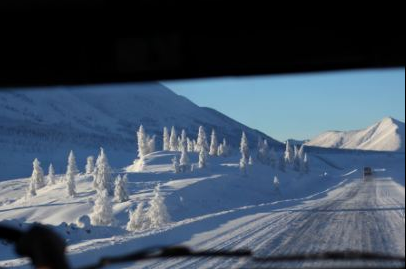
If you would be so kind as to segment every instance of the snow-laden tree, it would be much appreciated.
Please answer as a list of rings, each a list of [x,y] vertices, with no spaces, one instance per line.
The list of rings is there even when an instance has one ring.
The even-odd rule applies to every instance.
[[[298,155],[298,151],[299,150],[294,150],[295,154],[294,152],[293,168],[296,171],[300,171],[302,163],[302,158],[301,160],[299,153]],[[294,147],[294,149],[298,148],[296,147]]]
[[[270,163],[270,152],[267,140],[263,140],[265,141],[260,142],[258,146],[259,146],[257,155],[257,159],[258,159],[260,163],[269,165],[268,164]]]
[[[36,184],[34,180],[33,179],[32,177],[30,180],[29,186],[27,191],[27,195],[30,196],[35,196],[37,195],[36,190]]]
[[[286,170],[286,160],[284,155],[281,155],[278,161],[278,169],[283,172],[287,171]]]
[[[156,136],[154,135],[152,136],[147,136],[147,154],[150,153],[155,152],[155,138]]]
[[[242,175],[242,176],[246,176],[247,174],[247,160],[243,155],[243,153],[239,162],[239,168]]]
[[[186,131],[183,128],[181,132],[180,143],[179,141],[180,146],[180,150],[181,152],[184,147],[186,151],[188,146],[187,139]]]
[[[302,162],[301,163],[301,172],[307,174],[309,171],[309,161],[307,153],[304,153],[304,158]]]
[[[93,210],[90,216],[92,226],[93,225],[100,226],[111,225],[113,222],[113,213],[112,204],[109,197],[108,198],[108,194],[107,190],[97,191],[95,203],[93,209]]]
[[[148,150],[148,145],[147,136],[144,129],[143,125],[140,125],[138,132],[137,130],[137,135],[138,153],[138,157],[141,159],[143,159],[146,154],[148,154],[149,148]]]
[[[206,147],[201,147],[201,149],[199,153],[198,168],[205,168],[207,165],[207,152],[205,148]]]
[[[193,147],[195,152],[201,152],[199,151],[198,150],[197,143],[195,139],[193,139],[192,143],[193,141]]]
[[[173,151],[177,151],[178,149],[178,143],[177,134],[174,126],[173,125],[171,129],[170,140],[170,150]]]
[[[272,149],[271,147],[269,156],[270,158],[270,165],[272,168],[276,168],[277,163],[278,161],[276,153],[273,147]]]
[[[242,135],[240,145],[240,151],[242,155],[246,162],[247,163],[249,156],[249,150],[248,141],[245,132],[242,132]]]
[[[35,188],[36,190],[41,188],[45,186],[45,182],[43,170],[40,165],[42,165],[36,157],[33,162],[33,171],[31,177],[31,181],[33,181],[35,185]]]
[[[47,178],[48,182],[48,185],[54,185],[55,183],[55,171],[53,167],[52,163],[49,165]]]
[[[193,152],[194,150],[194,148],[193,141],[187,137],[187,151],[189,152]]]
[[[172,159],[172,165],[174,173],[180,173],[180,166],[179,161],[177,156],[175,155]]]
[[[183,146],[181,152],[180,163],[179,167],[181,172],[186,172],[190,170],[190,163],[187,151],[185,146]]]
[[[217,154],[218,148],[218,143],[215,130],[213,128],[212,130],[211,137],[211,141],[210,146],[209,155],[214,156],[218,155]]]
[[[279,189],[280,183],[278,178],[276,177],[278,176],[274,176],[273,184],[273,188],[276,193],[279,193]]]
[[[149,219],[150,228],[158,228],[167,223],[170,222],[170,217],[168,213],[167,208],[164,202],[164,197],[161,195],[160,190],[160,184],[158,184],[155,189],[154,192],[154,196],[149,202],[150,207],[149,208],[146,215],[147,215],[148,221]]]
[[[226,138],[223,138],[222,149],[223,147],[223,154],[224,156],[228,156],[230,155],[230,151],[231,151],[230,147],[227,143]]]
[[[73,152],[71,149],[68,159],[68,163],[65,177],[67,192],[68,196],[72,197],[76,195],[76,188],[75,177],[77,176],[78,172],[78,170],[76,164],[76,160]]]
[[[87,158],[87,162],[85,168],[86,174],[90,175],[91,174],[94,172],[95,167],[94,160],[94,156],[88,156]]]
[[[201,150],[201,148],[205,148],[206,152],[207,150],[208,152],[209,148],[207,140],[205,131],[203,126],[200,126],[198,131],[198,135],[196,145],[197,151],[200,152]]]
[[[248,165],[253,165],[253,160],[251,155],[249,156]]]
[[[140,202],[137,206],[136,210],[132,211],[131,209],[129,212],[129,220],[127,224],[126,229],[129,231],[139,231],[144,229],[148,227],[149,225],[147,222],[146,218],[143,213],[144,206],[144,202]]]
[[[169,151],[170,149],[170,138],[169,133],[167,127],[164,127],[163,130],[163,150],[165,151]]]
[[[225,156],[224,151],[223,144],[219,144],[217,151],[217,155],[220,156]]]
[[[298,151],[298,154],[297,154],[301,161],[302,160],[304,159],[304,145],[303,143]]]
[[[298,157],[298,149],[297,145],[294,145],[293,147],[294,153],[293,155],[295,160],[296,157]]]
[[[122,178],[119,174],[116,178],[115,183],[114,196],[114,200],[121,203],[122,202],[129,200],[129,198],[127,188],[127,174],[125,174]]]
[[[95,172],[94,173],[94,179],[93,184],[96,190],[99,191],[107,190],[108,194],[113,194],[112,179],[112,171],[108,162],[108,160],[103,148],[100,148],[100,152],[96,162]]]
[[[293,162],[294,156],[293,150],[291,146],[290,145],[289,141],[287,139],[286,144],[286,149],[284,153],[284,158],[287,164],[291,164]]]

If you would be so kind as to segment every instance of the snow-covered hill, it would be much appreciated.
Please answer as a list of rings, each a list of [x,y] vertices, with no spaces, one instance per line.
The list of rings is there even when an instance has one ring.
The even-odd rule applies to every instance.
[[[65,183],[61,174],[57,175],[56,184],[39,189],[35,197],[26,197],[29,178],[0,181],[0,223],[26,229],[29,223],[37,221],[49,225],[67,240],[70,263],[76,267],[94,262],[102,256],[112,256],[159,245],[185,244],[197,249],[220,248],[228,249],[249,248],[261,254],[272,254],[276,247],[281,247],[296,235],[301,234],[303,239],[295,246],[297,253],[308,250],[310,245],[306,243],[309,238],[319,238],[313,229],[306,237],[301,231],[309,226],[307,212],[332,217],[335,223],[342,219],[331,215],[335,213],[342,217],[351,213],[363,216],[350,200],[371,193],[357,195],[353,193],[352,198],[340,196],[336,199],[341,203],[349,203],[350,208],[346,209],[344,213],[336,208],[327,210],[326,203],[332,204],[339,191],[356,190],[360,183],[360,168],[367,164],[375,168],[377,177],[390,178],[385,181],[391,183],[394,190],[390,196],[386,191],[386,201],[392,205],[388,213],[401,222],[403,206],[394,202],[404,200],[404,156],[398,153],[386,154],[381,152],[365,155],[349,153],[317,155],[310,153],[310,170],[308,174],[300,174],[288,166],[285,173],[276,168],[256,163],[249,167],[247,177],[241,177],[238,166],[240,157],[238,153],[228,157],[209,157],[207,167],[184,173],[173,173],[171,163],[172,157],[180,152],[158,151],[145,156],[145,166],[142,172],[131,172],[125,167],[116,167],[114,177],[127,171],[128,179],[129,200],[121,203],[113,201],[114,223],[110,226],[89,226],[84,229],[74,225],[81,216],[91,214],[95,201],[96,193],[90,176],[82,173],[75,179],[77,193],[76,197],[68,197]],[[153,190],[159,183],[171,221],[161,227],[131,232],[126,231],[129,210],[134,208],[141,202],[149,202],[154,195]],[[0,267],[13,267],[27,264],[27,260],[16,258],[12,246],[0,243]],[[338,240],[331,241],[324,239],[327,244],[314,244],[311,246],[336,250]],[[152,261],[163,263],[158,266],[152,265],[147,268],[174,268],[173,261]],[[347,249],[357,245],[358,241],[347,240],[347,236],[339,247]],[[399,236],[401,244],[390,250],[403,253],[402,236]],[[273,185],[273,178],[276,174],[280,181],[278,192]],[[191,162],[196,166],[198,157],[196,153],[189,153]],[[318,232],[330,225],[319,224],[314,217],[312,224],[317,224]],[[327,159],[344,169],[338,169],[326,164],[322,159]],[[348,226],[339,226],[348,237],[351,233]],[[376,248],[389,247],[385,244],[368,246]],[[387,231],[402,231],[397,225]],[[208,268],[205,263],[192,268]],[[189,261],[185,260],[180,267],[186,268]],[[316,201],[319,207],[315,212],[312,208]],[[330,234],[338,234],[336,229]],[[140,263],[138,268],[146,268]],[[384,209],[380,208],[378,212],[383,213]],[[368,207],[371,216],[372,208]]]
[[[332,148],[359,149],[362,150],[391,151],[396,151],[405,152],[405,123],[389,117],[384,118],[384,119],[365,129],[352,131],[328,131],[323,133],[306,143],[306,145],[313,146]]]
[[[162,130],[164,126],[170,127],[174,125],[179,133],[183,127],[189,137],[196,138],[199,126],[203,124],[209,137],[211,129],[215,129],[219,140],[226,138],[231,145],[237,146],[240,140],[241,132],[245,131],[253,146],[257,144],[258,136],[269,139],[269,144],[279,147],[281,143],[256,130],[247,127],[212,109],[199,107],[184,97],[178,95],[158,83],[147,84],[104,86],[92,86],[72,88],[60,88],[10,91],[4,90],[0,92],[0,179],[28,176],[31,172],[33,158],[39,158],[45,168],[53,161],[57,174],[65,171],[68,152],[72,149],[75,153],[80,166],[85,165],[85,158],[89,155],[96,155],[100,146],[104,147],[111,158],[112,165],[118,167],[129,163],[136,158],[136,149],[135,132],[139,125],[143,124],[148,134],[157,134],[157,148],[161,147]]]

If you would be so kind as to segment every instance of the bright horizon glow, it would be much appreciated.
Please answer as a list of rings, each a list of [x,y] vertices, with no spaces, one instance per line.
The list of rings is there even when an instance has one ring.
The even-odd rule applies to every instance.
[[[257,129],[278,140],[283,141],[290,138],[297,139],[310,139],[328,130],[337,130],[341,131],[363,129],[388,116],[405,122],[405,68],[379,69],[309,73],[281,75],[234,77],[165,81],[161,83],[180,95],[184,96],[200,106],[211,107],[248,126]]]

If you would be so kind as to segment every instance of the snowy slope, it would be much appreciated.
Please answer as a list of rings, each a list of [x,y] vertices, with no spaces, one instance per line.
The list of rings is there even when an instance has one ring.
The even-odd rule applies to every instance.
[[[313,147],[314,146],[332,148],[359,149],[364,150],[389,151],[396,151],[405,152],[405,123],[399,121],[390,117],[383,118],[384,119],[365,129],[352,131],[330,131],[323,133],[305,144]]]
[[[310,152],[310,173],[302,176],[290,168],[285,172],[256,163],[250,167],[248,177],[241,177],[238,168],[239,156],[209,158],[209,166],[205,169],[196,169],[192,172],[173,174],[170,162],[175,152],[160,151],[146,156],[145,169],[141,172],[129,172],[130,201],[114,204],[115,223],[111,227],[91,226],[90,233],[71,225],[81,216],[91,212],[95,196],[90,177],[82,174],[76,180],[78,193],[76,197],[67,197],[64,182],[57,180],[57,184],[40,189],[37,196],[29,198],[24,196],[29,179],[25,178],[0,182],[0,221],[4,224],[26,228],[28,223],[39,221],[49,225],[68,241],[70,262],[77,267],[94,262],[100,257],[123,254],[130,251],[160,245],[185,244],[196,249],[219,248],[228,249],[249,248],[259,255],[297,253],[311,251],[352,249],[384,252],[391,250],[393,255],[405,252],[404,231],[405,217],[403,213],[405,208],[404,155],[395,153],[391,154],[379,153],[365,155],[349,153],[320,155],[319,158],[328,159],[344,169],[339,170],[327,165]],[[128,210],[133,208],[141,201],[150,201],[153,188],[159,183],[163,184],[161,190],[172,221],[158,229],[151,229],[130,233],[124,229],[128,218]],[[146,268],[208,268],[208,261],[184,259],[175,261],[151,261]],[[27,264],[26,260],[16,258],[11,246],[0,244],[0,266],[7,267]],[[365,163],[374,167],[378,181],[373,185],[362,185],[360,181],[360,169]],[[220,261],[214,259],[215,267],[231,267],[237,260]],[[275,174],[280,178],[280,193],[273,189],[272,180]],[[190,153],[191,162],[196,165],[197,159],[196,153]],[[370,229],[362,229],[361,223],[368,223]],[[116,167],[117,174],[129,169]],[[140,264],[141,269],[147,264]],[[363,241],[370,244],[359,244]],[[365,222],[366,214],[369,219]]]
[[[253,145],[257,142],[258,136],[268,139],[270,144],[281,146],[279,142],[258,131],[243,125],[212,109],[199,107],[184,97],[177,95],[165,87],[157,83],[147,84],[104,86],[93,86],[70,88],[59,87],[47,89],[0,91],[0,179],[28,176],[30,172],[32,160],[37,156],[42,163],[43,167],[47,167],[51,161],[55,162],[56,171],[62,173],[65,169],[65,160],[70,149],[74,150],[80,166],[84,166],[86,156],[97,154],[99,147],[103,146],[111,157],[112,165],[117,166],[127,164],[136,158],[136,149],[135,132],[139,125],[143,124],[148,134],[157,134],[157,148],[161,147],[162,130],[164,126],[175,126],[179,133],[183,127],[190,138],[196,139],[199,125],[204,125],[208,138],[213,127],[217,132],[219,141],[225,137],[234,146],[238,145],[242,129],[246,132],[249,139]]]

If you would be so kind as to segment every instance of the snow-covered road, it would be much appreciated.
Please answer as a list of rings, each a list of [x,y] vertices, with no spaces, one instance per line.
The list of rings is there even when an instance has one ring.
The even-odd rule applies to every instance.
[[[274,209],[271,204],[268,212],[267,207],[247,209],[253,213],[229,221],[216,229],[196,235],[189,240],[185,244],[197,249],[216,248],[232,249],[245,248],[251,248],[258,256],[270,255],[318,252],[325,251],[357,250],[392,254],[404,256],[405,250],[405,189],[390,178],[377,178],[370,182],[366,182],[356,179],[328,193],[324,198],[309,200],[293,206]],[[157,268],[205,268],[229,265],[237,260],[209,260],[205,259],[195,260],[178,259],[173,261],[159,261],[142,265]]]

